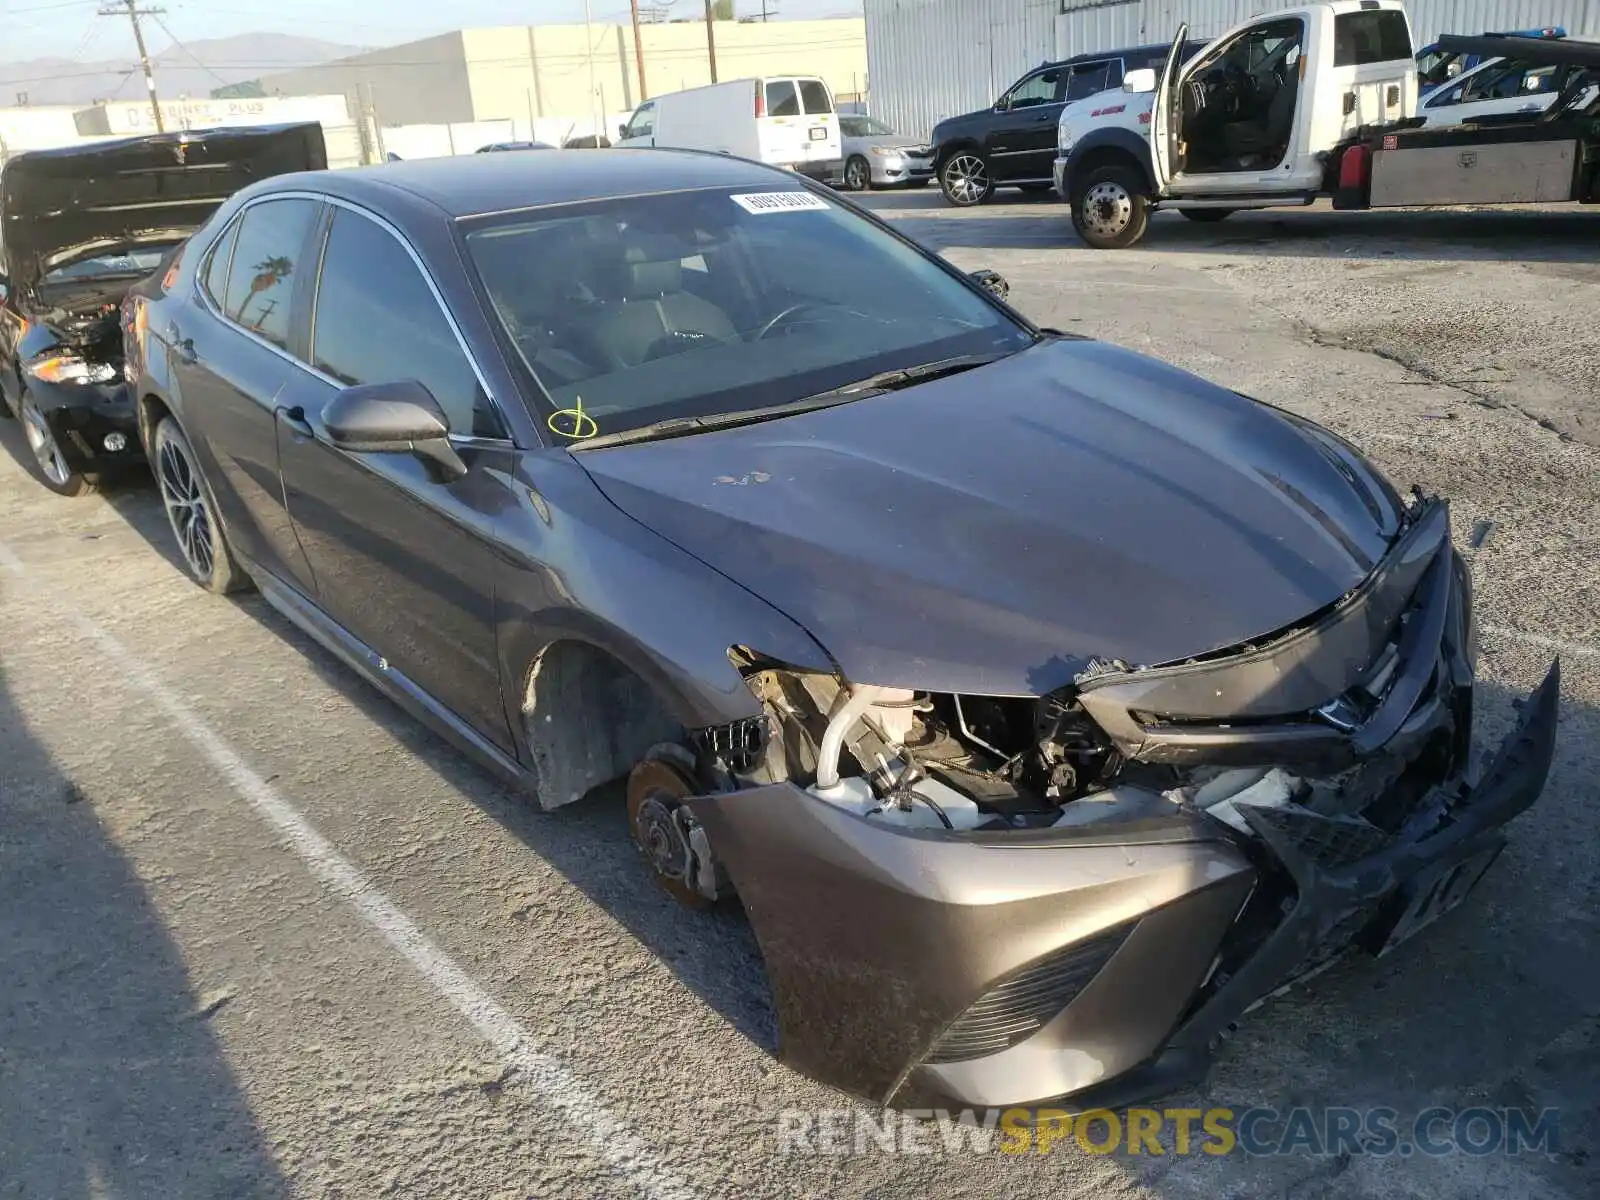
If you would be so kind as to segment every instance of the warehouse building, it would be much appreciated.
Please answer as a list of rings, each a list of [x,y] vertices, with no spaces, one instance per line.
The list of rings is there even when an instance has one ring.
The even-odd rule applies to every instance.
[[[1172,40],[1180,23],[1188,21],[1191,37],[1210,38],[1253,16],[1289,4],[1262,0],[864,0],[868,67],[872,82],[871,113],[905,133],[925,137],[939,119],[989,106],[1016,78],[1042,61],[1083,53]],[[1421,0],[1406,4],[1418,48],[1445,34],[1562,26],[1574,37],[1600,37],[1600,4],[1594,0]]]
[[[334,92],[352,97],[384,126],[506,124],[525,138],[553,125],[588,133],[596,122],[608,129],[615,114],[628,114],[642,98],[632,28],[627,24],[596,23],[592,25],[516,26],[466,29],[260,80],[268,95]],[[790,20],[765,23],[715,22],[716,75],[723,80],[767,74],[812,74],[822,76],[837,93],[848,96],[866,91],[866,24],[859,18],[806,21]],[[652,96],[712,82],[705,23],[687,21],[645,24],[640,28],[647,93]]]

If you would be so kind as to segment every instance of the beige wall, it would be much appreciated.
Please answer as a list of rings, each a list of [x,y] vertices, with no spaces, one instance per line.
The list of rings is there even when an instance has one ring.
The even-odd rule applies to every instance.
[[[265,76],[260,80],[268,95],[344,94],[350,101],[353,114],[364,99],[374,104],[382,124],[396,124],[473,121],[471,90],[462,45],[464,34],[458,31],[302,70]]]
[[[608,111],[631,110],[640,100],[631,26],[598,23],[593,26],[595,97],[591,97],[588,46],[583,25],[479,28],[461,32],[469,74],[474,119],[510,118],[522,122],[545,117],[584,117],[598,104]],[[865,20],[859,18],[758,23],[716,22],[715,29],[718,75],[722,81],[772,74],[809,74],[822,76],[837,94],[866,90]],[[642,30],[647,85],[651,96],[711,83],[704,22],[644,25]]]

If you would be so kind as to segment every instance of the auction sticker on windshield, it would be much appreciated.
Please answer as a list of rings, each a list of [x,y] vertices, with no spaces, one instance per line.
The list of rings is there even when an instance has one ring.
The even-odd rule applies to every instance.
[[[802,210],[825,210],[829,207],[824,200],[808,191],[798,190],[779,192],[733,194],[730,198],[748,212],[758,215],[775,212]]]

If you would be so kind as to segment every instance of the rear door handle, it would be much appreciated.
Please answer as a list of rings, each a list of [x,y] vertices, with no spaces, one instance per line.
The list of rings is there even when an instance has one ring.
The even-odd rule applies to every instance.
[[[276,418],[290,429],[297,440],[306,440],[313,439],[315,435],[314,430],[306,419],[304,409],[298,405],[291,407],[281,407],[276,410]]]
[[[167,339],[178,359],[186,365],[192,365],[198,361],[198,356],[194,348],[193,340],[184,338],[178,326],[174,323],[169,325],[167,332]]]

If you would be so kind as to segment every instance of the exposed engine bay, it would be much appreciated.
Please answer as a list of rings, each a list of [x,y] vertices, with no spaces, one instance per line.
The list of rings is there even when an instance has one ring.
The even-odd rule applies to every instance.
[[[56,307],[37,310],[40,321],[58,335],[58,344],[90,363],[120,365],[124,354],[120,314],[124,286],[116,289],[117,295],[107,299],[104,286],[87,295],[53,298]]]
[[[1039,699],[975,697],[866,686],[844,691],[835,678],[764,670],[746,677],[773,718],[779,735],[769,740],[765,757],[750,773],[751,782],[763,783],[785,778],[805,783],[813,795],[873,819],[896,825],[961,829],[1034,828],[1058,823],[1070,805],[1089,796],[1104,797],[1126,764],[1110,740],[1074,701],[1059,695]]]
[[[1362,586],[1306,621],[1246,646],[1158,668],[1093,660],[1072,684],[1042,697],[955,694],[851,683],[829,673],[798,671],[739,647],[729,653],[765,716],[696,732],[689,747],[673,746],[637,773],[630,792],[637,835],[688,903],[708,902],[728,894],[728,884],[683,800],[698,793],[788,784],[877,826],[978,833],[1120,826],[1172,818],[1213,819],[1255,842],[1261,819],[1331,822],[1332,834],[1360,847],[1378,845],[1412,819],[1433,820],[1423,800],[1438,781],[1464,768],[1472,724],[1470,581],[1449,546],[1447,506],[1416,494],[1407,506],[1392,551]]]

